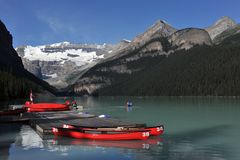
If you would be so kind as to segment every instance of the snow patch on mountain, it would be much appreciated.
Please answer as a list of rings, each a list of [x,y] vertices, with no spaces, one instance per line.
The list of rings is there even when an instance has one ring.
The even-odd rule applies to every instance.
[[[121,40],[128,43],[131,43],[131,40],[125,39]]]
[[[51,47],[55,47],[64,46],[70,45],[70,42],[64,41],[65,42],[55,43],[50,45]]]
[[[43,74],[43,78],[44,77],[43,79],[54,78],[56,78],[58,77],[57,73],[54,73],[49,75],[47,74]]]
[[[75,62],[77,66],[81,66],[90,63],[95,60],[104,58],[104,55],[98,55],[97,56],[96,51],[92,51],[88,52],[83,50],[84,49],[67,49],[63,51],[54,52],[48,53],[50,52],[44,52],[44,50],[46,46],[36,46],[38,47],[27,46],[24,50],[24,54],[23,58],[25,58],[31,61],[37,60],[42,61],[61,61],[61,64],[64,64],[65,61],[70,61]],[[57,47],[65,45],[69,45],[69,42],[65,42],[56,44],[49,45],[52,47]]]

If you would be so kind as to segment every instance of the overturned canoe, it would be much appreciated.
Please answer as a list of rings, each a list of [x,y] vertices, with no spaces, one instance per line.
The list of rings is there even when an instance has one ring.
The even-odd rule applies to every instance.
[[[150,127],[114,127],[116,128],[110,127],[103,127],[105,128],[101,127],[97,128],[91,127],[78,126],[69,124],[63,124],[63,128],[76,129],[81,129],[87,131],[95,130],[104,132],[105,131],[126,131],[124,132],[133,131],[144,131],[142,130],[149,131],[150,133],[150,135],[157,136],[157,135],[161,135],[164,131],[164,126],[162,125]]]
[[[144,130],[145,131],[133,131],[123,132],[119,131],[111,132],[106,131],[102,132],[103,131],[94,130],[88,131],[79,129],[67,128],[61,128],[53,127],[52,130],[53,134],[57,136],[66,136],[74,138],[83,139],[102,140],[144,140],[148,138],[149,136],[149,132]]]

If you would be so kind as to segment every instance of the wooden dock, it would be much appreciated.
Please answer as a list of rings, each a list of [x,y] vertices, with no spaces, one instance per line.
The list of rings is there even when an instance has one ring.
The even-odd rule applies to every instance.
[[[12,123],[24,123],[28,124],[29,122],[29,118],[24,118],[18,115],[13,115],[9,116],[0,116],[0,124],[3,123],[1,124]]]
[[[85,114],[80,112],[72,111],[61,111],[57,112],[43,112],[23,113],[20,119],[29,120],[29,125],[36,130],[36,131],[42,138],[47,135],[52,135],[52,127],[62,127],[63,124],[70,124],[79,126],[92,127],[119,127],[124,126],[139,127],[143,127],[146,125],[144,124],[138,124],[130,122],[122,121],[117,119],[111,118],[100,118],[97,116],[89,114]]]

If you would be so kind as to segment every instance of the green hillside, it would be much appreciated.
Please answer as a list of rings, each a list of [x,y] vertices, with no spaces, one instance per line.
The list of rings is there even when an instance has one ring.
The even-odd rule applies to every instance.
[[[240,95],[240,34],[236,34],[236,35],[226,38],[221,44],[213,46],[198,46],[186,51],[184,50],[178,51],[168,56],[147,57],[135,62],[135,66],[148,65],[140,72],[136,72],[130,76],[127,76],[121,79],[115,78],[113,74],[112,77],[115,81],[111,86],[98,90],[98,95],[121,95],[144,96],[209,96],[207,95],[216,96],[231,96]]]

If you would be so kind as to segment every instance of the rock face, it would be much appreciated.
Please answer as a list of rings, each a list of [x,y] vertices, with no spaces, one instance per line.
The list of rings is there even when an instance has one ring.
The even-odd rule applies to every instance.
[[[209,34],[212,40],[214,40],[214,38],[226,30],[230,28],[235,26],[236,25],[235,21],[230,18],[225,16],[226,17],[223,17],[220,19],[213,25],[207,28],[206,29],[206,30]]]
[[[143,33],[135,37],[132,41],[128,41],[121,49],[116,50],[112,55],[112,56],[102,62],[110,61],[115,59],[133,52],[137,50],[139,50],[143,49],[143,52],[145,52],[157,51],[162,52],[162,47],[161,43],[157,42],[158,43],[152,43],[154,42],[159,40],[159,39],[167,37],[174,33],[177,30],[171,26],[166,22],[162,20],[159,20],[150,27]]]
[[[129,50],[129,48],[131,48],[130,50],[135,50],[140,48],[144,46],[145,47],[144,50],[145,52],[155,50],[162,51],[162,47],[161,43],[156,42],[152,43],[150,42],[156,39],[159,39],[170,36],[172,34],[177,30],[171,26],[166,22],[162,20],[159,20],[149,28],[143,33],[135,37],[129,45],[129,46],[125,48],[125,50]],[[148,44],[148,46],[146,46],[144,45]]]
[[[27,59],[23,58],[22,57],[22,61],[24,65],[24,68],[33,74],[37,77],[41,79],[43,78],[42,72],[41,71],[41,67],[39,65],[39,61],[31,61]]]
[[[157,41],[156,41],[154,42],[153,42],[148,45],[141,50],[141,51],[145,53],[148,52],[163,51],[163,47],[161,42]]]
[[[240,33],[240,25],[238,25],[240,24],[236,25],[226,30],[220,34],[215,37],[213,42],[216,44],[219,44],[220,43],[225,39],[229,37],[237,34]]]
[[[176,31],[176,29],[172,27],[166,22],[162,20],[158,20],[157,22],[144,32],[144,33],[137,36],[136,37],[132,42],[132,43],[137,44],[144,44],[151,39],[161,37],[166,37],[170,35]]]
[[[192,28],[188,28],[186,29],[180,30],[176,32],[169,37],[169,41],[173,46],[177,46],[178,49],[189,49],[193,47],[195,45],[201,45],[205,44],[207,45],[211,45],[212,43],[211,39],[209,35],[206,31],[202,29]]]

